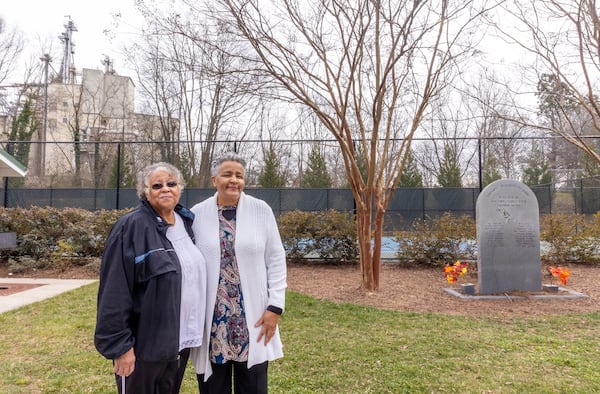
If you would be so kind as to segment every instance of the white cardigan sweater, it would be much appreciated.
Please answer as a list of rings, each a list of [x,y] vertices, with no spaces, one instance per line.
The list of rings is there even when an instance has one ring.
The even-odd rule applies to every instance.
[[[257,340],[261,327],[255,328],[255,324],[261,317],[269,304],[284,309],[286,284],[286,257],[274,215],[269,205],[264,201],[242,193],[237,206],[236,220],[235,251],[240,277],[250,342],[249,346],[248,367],[282,357],[282,344],[278,329],[268,345],[264,346],[264,337],[259,344]],[[205,381],[212,373],[209,357],[210,331],[212,323],[220,271],[220,246],[217,201],[215,195],[194,206],[191,210],[195,215],[193,226],[196,244],[204,255],[207,266],[207,284],[205,328],[202,347],[192,349],[191,357],[197,374],[205,374]]]

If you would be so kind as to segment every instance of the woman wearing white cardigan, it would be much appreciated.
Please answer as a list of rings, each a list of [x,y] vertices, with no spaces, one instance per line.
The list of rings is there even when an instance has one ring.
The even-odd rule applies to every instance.
[[[286,282],[286,257],[273,212],[266,202],[243,193],[245,170],[245,161],[236,154],[228,154],[213,162],[211,173],[216,194],[191,208],[195,216],[193,228],[197,245],[205,256],[207,267],[207,284],[205,332],[202,346],[193,350],[192,358],[197,375],[201,394],[230,393],[243,394],[267,393],[267,374],[268,362],[284,356],[278,328],[279,319],[284,309]]]

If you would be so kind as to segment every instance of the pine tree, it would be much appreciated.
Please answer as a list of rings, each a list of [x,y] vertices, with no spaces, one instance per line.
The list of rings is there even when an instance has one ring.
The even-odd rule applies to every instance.
[[[27,99],[24,104],[22,109],[18,116],[14,118],[9,138],[10,141],[18,141],[18,143],[12,143],[7,149],[19,162],[26,166],[27,166],[29,159],[31,137],[37,130],[39,125],[36,120],[32,108],[32,104],[30,99]]]
[[[523,175],[522,182],[528,185],[532,186],[552,183],[552,172],[548,161],[544,154],[541,150],[534,146],[530,155],[530,159],[527,163],[527,165],[523,170]]]
[[[484,187],[493,182],[502,178],[502,176],[498,168],[498,163],[496,158],[493,154],[489,153],[488,154],[485,160],[483,168],[483,172],[482,183]]]
[[[403,187],[410,188],[423,187],[422,175],[419,170],[414,156],[411,151],[407,156],[407,157],[404,169],[401,175],[397,187]]]
[[[327,188],[331,187],[331,178],[327,170],[325,160],[317,147],[314,145],[308,157],[307,168],[303,175],[300,186],[303,188]]]
[[[265,158],[265,165],[262,172],[259,176],[258,181],[259,185],[264,188],[281,188],[285,186],[285,178],[280,172],[280,162],[272,145],[270,145],[269,149],[266,153]]]
[[[365,157],[361,148],[359,145],[356,149],[356,163],[358,167],[359,172],[361,175],[362,179],[366,182],[368,174],[367,173],[367,167]],[[346,187],[350,188],[350,184],[348,180],[346,183]]]
[[[590,155],[584,155],[583,160],[583,171],[581,175],[582,181],[584,186],[595,187],[600,186],[600,166],[597,161],[593,159]]]
[[[119,187],[133,187],[136,182],[135,177],[132,173],[130,168],[123,159],[119,162],[117,157],[114,158],[110,176],[107,187],[113,188],[117,188],[117,174],[120,182]]]
[[[459,164],[459,160],[454,149],[447,144],[444,148],[444,156],[442,161],[440,164],[439,172],[437,178],[438,184],[442,187],[462,187],[461,170]]]
[[[38,130],[39,124],[36,119],[33,112],[31,99],[28,98],[25,102],[21,111],[12,121],[12,125],[8,139],[15,142],[8,143],[6,149],[14,158],[26,167],[28,165],[31,146],[31,136]],[[15,178],[10,181],[12,187],[22,187],[25,183],[25,179],[21,178]]]

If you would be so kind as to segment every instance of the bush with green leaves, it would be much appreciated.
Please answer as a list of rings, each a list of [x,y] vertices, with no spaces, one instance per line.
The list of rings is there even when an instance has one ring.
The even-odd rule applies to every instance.
[[[447,212],[441,216],[434,218],[428,217],[423,220],[418,220],[413,223],[411,231],[395,231],[394,236],[399,245],[398,260],[436,266],[442,266],[448,263],[452,263],[457,260],[469,260],[475,258],[476,248],[475,242],[476,236],[476,228],[475,221],[472,217],[464,215],[459,217]]]
[[[551,264],[582,263],[596,263],[600,261],[600,249],[598,243],[598,238],[600,235],[600,213],[597,213],[591,217],[579,214],[550,214],[542,216],[541,221],[540,239],[548,244],[548,249],[543,252],[542,259]]]
[[[358,249],[356,229],[353,214],[332,210],[315,212],[292,211],[281,214],[278,219],[278,224],[283,243],[289,260],[296,262],[316,259],[327,262],[340,263],[356,262],[358,258]]]
[[[68,265],[87,265],[90,261],[101,257],[106,237],[116,220],[131,209],[90,211],[77,208],[0,208],[0,232],[15,232],[17,236],[17,248],[0,250],[0,263],[9,264],[11,271],[16,272],[32,269],[55,268],[64,268]],[[354,216],[349,213],[330,210],[315,212],[293,211],[282,214],[278,219],[279,228],[288,259],[295,262],[317,261],[337,264],[357,262],[359,254]],[[456,216],[446,213],[439,217],[416,221],[410,230],[394,232],[394,237],[399,245],[398,260],[405,262],[418,263],[439,266],[459,260],[470,260],[476,257],[476,231],[475,220],[469,216]],[[600,263],[600,248],[597,241],[600,236],[600,212],[592,216],[569,214],[554,214],[541,216],[540,239],[548,244],[548,248],[544,248],[542,259],[551,264],[586,263]]]
[[[280,215],[278,219],[278,225],[280,233],[288,259],[295,261],[303,260],[307,254],[308,255],[313,252],[314,244],[309,241],[318,230],[317,216],[314,212],[296,211],[291,211]]]
[[[12,271],[17,271],[35,268],[63,267],[67,263],[78,265],[86,265],[90,259],[101,257],[106,237],[116,219],[129,210],[108,210],[92,211],[76,208],[68,208],[60,209],[48,207],[44,208],[35,206],[30,208],[0,208],[0,232],[15,232],[17,236],[17,248],[1,250],[0,254],[2,261],[9,262]]]

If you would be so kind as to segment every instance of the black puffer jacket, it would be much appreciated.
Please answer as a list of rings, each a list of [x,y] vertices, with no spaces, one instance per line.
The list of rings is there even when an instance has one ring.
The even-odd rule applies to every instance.
[[[158,361],[173,360],[177,358],[179,347],[180,305],[181,291],[181,269],[179,261],[170,241],[165,237],[168,225],[143,198],[137,208],[118,219],[112,228],[107,240],[101,263],[96,326],[94,341],[97,350],[107,359],[115,359],[134,347],[136,358],[145,361]],[[178,204],[175,211],[183,218],[187,232],[193,240],[191,226],[194,213]]]

